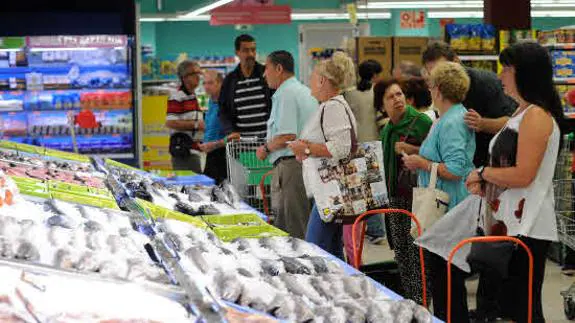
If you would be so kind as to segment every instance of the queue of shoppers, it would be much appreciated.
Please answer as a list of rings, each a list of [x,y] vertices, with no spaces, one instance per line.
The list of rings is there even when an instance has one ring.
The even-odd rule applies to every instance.
[[[437,169],[436,188],[449,195],[447,214],[471,195],[479,195],[485,202],[487,211],[480,214],[485,235],[507,235],[519,238],[530,248],[534,257],[533,322],[544,322],[541,294],[545,271],[545,259],[550,243],[557,240],[552,179],[559,149],[560,129],[563,119],[560,99],[553,85],[553,75],[550,57],[546,49],[535,43],[520,43],[505,49],[498,58],[503,67],[500,75],[463,66],[450,46],[441,42],[431,42],[422,55],[423,67],[404,61],[389,79],[378,62],[370,60],[361,63],[356,71],[353,61],[341,51],[315,65],[307,88],[296,78],[294,57],[287,51],[279,50],[268,55],[265,66],[255,62],[256,42],[250,35],[240,35],[234,43],[240,65],[226,77],[213,71],[204,72],[204,84],[210,100],[205,122],[194,95],[202,72],[194,62],[185,61],[177,68],[182,87],[169,101],[167,126],[173,131],[170,148],[177,152],[178,145],[208,153],[209,164],[205,172],[221,181],[226,176],[217,170],[225,168],[225,142],[244,136],[259,136],[265,143],[256,149],[256,156],[273,164],[272,191],[272,207],[276,214],[275,225],[291,235],[312,242],[337,257],[349,260],[355,252],[349,245],[351,232],[340,223],[323,221],[313,197],[312,160],[320,158],[342,160],[352,156],[359,142],[381,141],[389,207],[412,211],[413,188],[429,186],[432,170]],[[466,281],[471,274],[452,264],[452,322],[484,322],[505,318],[518,322],[527,322],[527,256],[519,247],[512,250],[506,277],[493,270],[484,269],[479,273],[476,310],[468,311]],[[394,252],[405,297],[423,303],[418,250],[410,233],[412,221],[404,215],[392,214],[385,217],[374,216],[369,219],[367,232],[370,240],[376,242],[385,236]],[[444,321],[447,317],[447,264],[445,256],[426,249],[425,254],[429,288],[434,314]],[[174,167],[198,170],[196,154],[182,156],[174,155]]]

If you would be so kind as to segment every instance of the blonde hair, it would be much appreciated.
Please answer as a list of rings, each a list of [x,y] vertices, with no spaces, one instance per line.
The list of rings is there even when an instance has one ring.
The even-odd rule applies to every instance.
[[[460,103],[464,101],[470,86],[470,79],[466,71],[459,63],[449,62],[440,62],[432,69],[430,76],[430,83],[432,87],[435,86],[444,98],[454,103]]]
[[[349,56],[342,52],[335,52],[331,58],[326,60],[320,61],[316,66],[317,72],[329,80],[332,85],[336,88],[342,90],[354,85],[355,83],[355,67],[353,62]]]

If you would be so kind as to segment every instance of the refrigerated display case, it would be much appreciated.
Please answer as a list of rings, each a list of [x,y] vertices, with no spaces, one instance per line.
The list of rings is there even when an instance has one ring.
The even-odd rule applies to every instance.
[[[68,151],[77,149],[79,153],[123,159],[132,159],[136,157],[136,127],[137,115],[134,103],[133,56],[133,37],[125,35],[61,35],[0,38],[0,86],[0,134],[3,139]]]

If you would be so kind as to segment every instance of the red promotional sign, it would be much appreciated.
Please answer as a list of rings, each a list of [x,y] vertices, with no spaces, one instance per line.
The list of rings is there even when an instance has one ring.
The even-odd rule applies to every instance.
[[[218,8],[212,11],[211,14],[210,25],[214,26],[221,25],[237,25],[242,24],[246,25],[255,24],[287,24],[291,23],[291,7],[287,5],[267,5],[263,6],[227,6]]]
[[[400,11],[400,28],[405,29],[420,29],[425,27],[426,15],[424,11]]]
[[[449,24],[453,24],[455,23],[455,19],[451,18],[444,18],[440,19],[440,26],[443,27],[444,27]]]

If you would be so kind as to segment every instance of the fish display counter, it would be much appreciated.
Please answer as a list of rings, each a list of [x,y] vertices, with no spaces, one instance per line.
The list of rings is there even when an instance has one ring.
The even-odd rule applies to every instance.
[[[221,322],[400,322],[435,322],[429,311],[412,301],[406,300],[312,244],[293,237],[267,223],[267,218],[244,203],[230,184],[212,185],[190,181],[185,183],[167,182],[155,175],[110,160],[92,159],[82,156],[0,141],[0,227],[0,274],[7,278],[0,283],[0,318],[16,322],[52,322],[107,321],[178,322],[188,321]],[[51,299],[65,300],[52,305]]]

